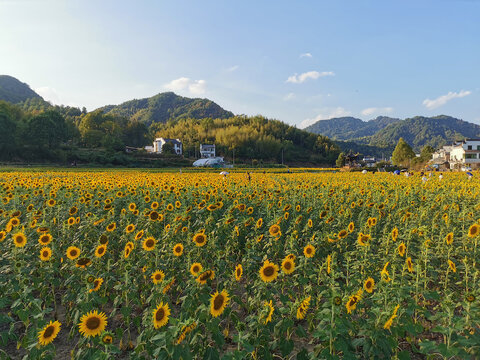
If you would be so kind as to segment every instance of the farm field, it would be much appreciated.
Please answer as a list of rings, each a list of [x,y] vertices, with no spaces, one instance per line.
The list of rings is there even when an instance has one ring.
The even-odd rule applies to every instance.
[[[160,173],[139,171],[20,171],[0,171],[0,358],[149,359],[274,359],[339,359],[480,358],[479,261],[480,182],[477,174],[469,179],[462,173],[445,173],[442,180],[435,175],[425,182],[418,174],[408,178],[387,173],[303,173],[253,172],[249,180],[245,173],[232,173],[225,177],[207,172]]]

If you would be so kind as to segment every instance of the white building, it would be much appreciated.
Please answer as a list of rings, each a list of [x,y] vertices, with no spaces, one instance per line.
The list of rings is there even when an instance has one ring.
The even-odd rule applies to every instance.
[[[213,158],[216,156],[215,149],[215,144],[212,145],[208,144],[200,144],[200,157],[203,158]]]
[[[178,139],[156,138],[153,143],[153,152],[156,153],[162,153],[162,150],[163,146],[167,143],[171,143],[173,145],[174,151],[177,155],[182,155],[183,151],[182,147],[182,143],[180,139],[179,139]]]
[[[377,161],[375,157],[371,156],[365,156],[362,160],[366,167],[373,167],[375,166]]]
[[[450,169],[466,168],[464,167],[479,168],[480,166],[480,139],[465,139],[464,141],[458,142],[454,145],[450,151]]]

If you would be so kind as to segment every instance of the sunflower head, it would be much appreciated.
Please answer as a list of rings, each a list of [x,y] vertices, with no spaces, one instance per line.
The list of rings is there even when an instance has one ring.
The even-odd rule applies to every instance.
[[[163,281],[165,277],[164,271],[158,270],[154,272],[151,277],[154,284],[157,284]]]
[[[191,265],[189,270],[192,275],[196,277],[196,276],[200,275],[199,274],[203,269],[202,265],[200,263],[196,262]]]
[[[143,246],[142,244],[143,249],[147,251],[151,251],[154,249],[156,242],[156,240],[152,237],[147,237],[143,242]]]
[[[311,244],[307,244],[309,245],[305,246],[304,251],[303,250],[305,257],[310,258],[312,258],[314,256],[315,252],[315,248]]]
[[[275,224],[274,224],[269,228],[269,232],[271,236],[277,237],[281,236],[281,230],[279,225]]]
[[[364,288],[366,292],[371,293],[373,292],[375,284],[375,282],[373,278],[368,278],[364,283]]]
[[[178,244],[174,245],[173,250],[173,254],[178,257],[182,255],[183,253],[183,245],[180,243],[176,243]]]
[[[52,255],[52,250],[48,247],[43,247],[40,251],[40,258],[42,261],[46,261],[50,260],[50,259]]]
[[[113,342],[113,334],[110,332],[106,332],[102,335],[102,339],[101,340],[104,345],[111,345]]]
[[[25,235],[21,232],[17,233],[13,236],[13,239],[15,247],[21,248],[25,246],[27,242],[27,239]]]
[[[223,313],[230,300],[228,293],[226,290],[222,290],[219,294],[217,290],[213,296],[212,294],[211,301],[210,312],[213,317],[217,317]]]
[[[281,267],[282,271],[286,274],[290,274],[294,271],[295,267],[294,257],[293,259],[292,259],[289,254],[282,262]]]
[[[168,323],[169,317],[171,313],[168,303],[163,304],[163,302],[161,302],[153,312],[152,314],[153,322],[155,329],[161,328],[162,327]]]
[[[278,269],[279,271],[278,265],[275,264],[270,262],[271,261],[266,260],[263,265],[260,269],[259,274],[260,272],[260,278],[265,282],[271,282],[277,278],[278,274]]]
[[[50,323],[45,326],[38,334],[38,341],[41,346],[43,346],[47,345],[52,342],[55,339],[59,332],[61,327],[61,323],[58,321],[50,321]]]
[[[99,313],[95,310],[83,315],[80,319],[80,323],[78,324],[79,328],[79,332],[85,337],[94,337],[102,333],[105,329],[107,325],[107,318],[104,312]]]
[[[472,224],[474,225],[471,225],[468,231],[468,237],[472,238],[478,236],[480,232],[480,225],[476,224]]]
[[[243,268],[241,264],[238,264],[235,269],[235,277],[236,281],[240,281],[243,274]]]
[[[205,234],[203,233],[198,233],[194,235],[193,240],[193,242],[197,245],[195,246],[201,247],[205,245],[207,241],[207,238]]]

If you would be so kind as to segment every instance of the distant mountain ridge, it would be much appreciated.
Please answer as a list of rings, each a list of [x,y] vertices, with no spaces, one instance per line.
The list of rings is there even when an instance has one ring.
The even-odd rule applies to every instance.
[[[368,121],[364,121],[358,118],[352,117],[344,117],[334,118],[327,120],[321,120],[305,128],[304,130],[329,137],[335,140],[350,140],[362,137],[375,135],[375,133],[389,125],[402,120],[383,116],[378,117]]]
[[[209,99],[189,98],[179,96],[172,92],[164,92],[148,98],[138,99],[131,100],[118,105],[108,105],[98,109],[110,114],[120,115],[149,125],[156,122],[164,123],[171,119],[175,120],[189,118],[199,119],[204,118],[229,118],[235,116],[232,112],[225,110],[217,104]]]
[[[12,103],[17,104],[25,101],[29,99],[39,99],[43,100],[43,98],[34,91],[26,84],[11,76],[7,75],[0,75],[0,99]]]
[[[359,144],[372,146],[380,148],[389,148],[395,145],[401,137],[417,151],[427,145],[437,148],[449,143],[466,138],[480,137],[480,126],[450,116],[442,115],[433,117],[428,117],[418,116],[404,120],[386,117],[381,117],[368,121],[362,121],[361,119],[350,117],[337,118],[326,120],[322,120],[304,129],[317,134],[325,135],[335,140],[353,142]]]

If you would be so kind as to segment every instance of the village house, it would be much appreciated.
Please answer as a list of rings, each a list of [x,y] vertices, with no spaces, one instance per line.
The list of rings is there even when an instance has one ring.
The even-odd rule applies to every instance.
[[[445,146],[438,150],[432,154],[432,161],[434,164],[449,163],[450,169],[466,169],[467,167],[474,168],[480,168],[480,139],[464,139],[466,140],[456,142],[452,145]]]
[[[162,149],[165,144],[170,142],[173,146],[174,152],[179,155],[182,155],[183,151],[181,139],[156,138],[153,143],[153,147],[147,146],[145,148],[147,151],[159,154],[162,153]]]
[[[215,144],[200,144],[200,157],[203,158],[213,158],[216,156],[215,149]]]

